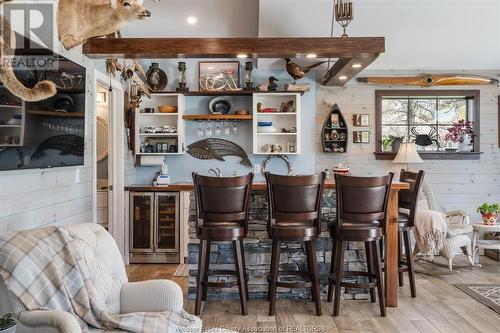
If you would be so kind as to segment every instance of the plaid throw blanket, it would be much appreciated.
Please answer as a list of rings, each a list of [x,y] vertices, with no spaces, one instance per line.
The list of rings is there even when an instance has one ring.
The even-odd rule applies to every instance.
[[[74,239],[64,227],[50,227],[14,233],[0,234],[0,273],[7,287],[22,303],[29,310],[41,310],[46,309],[61,310],[71,313],[78,319],[83,330],[87,330],[89,326],[101,329],[118,329],[131,332],[142,332],[146,333],[161,332],[201,332],[201,320],[183,311],[179,313],[170,311],[154,313],[136,313],[111,315],[102,309],[96,304],[88,267],[84,260],[78,240]]]

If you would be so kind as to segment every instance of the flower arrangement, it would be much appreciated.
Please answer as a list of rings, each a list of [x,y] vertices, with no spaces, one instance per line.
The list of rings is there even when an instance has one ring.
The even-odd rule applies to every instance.
[[[447,129],[448,132],[445,137],[445,140],[457,143],[463,143],[464,141],[464,135],[469,134],[471,139],[475,136],[473,128],[473,122],[471,121],[466,121],[462,119],[455,123],[451,127]]]
[[[497,203],[492,204],[484,203],[482,205],[477,208],[477,212],[481,214],[482,215],[483,223],[488,225],[492,225],[496,224],[497,219],[500,212],[500,205]]]
[[[0,317],[0,332],[7,331],[7,329],[8,329],[12,328],[17,324],[13,317],[13,314],[11,313],[4,314],[6,315]],[[9,332],[11,331],[10,329]]]

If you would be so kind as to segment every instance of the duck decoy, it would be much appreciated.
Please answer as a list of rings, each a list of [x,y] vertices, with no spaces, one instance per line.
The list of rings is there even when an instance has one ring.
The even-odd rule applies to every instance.
[[[262,91],[276,91],[278,86],[275,82],[280,80],[273,76],[270,76],[268,82],[260,84],[257,88],[257,90]]]

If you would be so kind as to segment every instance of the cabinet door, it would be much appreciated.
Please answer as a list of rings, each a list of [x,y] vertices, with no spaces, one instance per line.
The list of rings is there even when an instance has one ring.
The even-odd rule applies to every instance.
[[[158,252],[177,252],[179,249],[179,193],[156,193],[156,202],[155,245],[155,250]]]
[[[130,200],[130,222],[131,220],[130,229],[130,235],[131,251],[136,252],[153,252],[153,240],[154,232],[153,228],[154,214],[154,200],[155,198],[154,193],[131,193]]]

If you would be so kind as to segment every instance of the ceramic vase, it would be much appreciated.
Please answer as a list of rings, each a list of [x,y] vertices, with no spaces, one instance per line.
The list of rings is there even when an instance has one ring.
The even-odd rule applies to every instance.
[[[459,143],[458,150],[458,151],[463,152],[469,152],[472,150],[471,143],[471,138],[469,134],[464,134],[463,137],[463,141]]]

